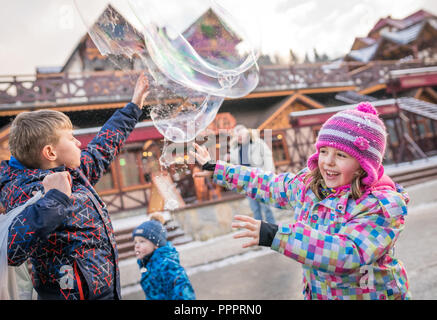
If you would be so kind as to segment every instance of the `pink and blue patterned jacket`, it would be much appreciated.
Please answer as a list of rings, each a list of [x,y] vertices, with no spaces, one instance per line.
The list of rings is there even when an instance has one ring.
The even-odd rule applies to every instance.
[[[294,210],[294,223],[280,225],[273,241],[271,248],[301,263],[303,267],[303,279],[305,299],[407,299],[411,298],[406,272],[401,262],[394,257],[394,245],[403,228],[409,199],[405,191],[398,185],[393,188],[384,186],[372,189],[357,201],[352,198],[349,188],[341,188],[336,191],[331,189],[323,200],[319,200],[311,190],[304,184],[304,178],[309,171],[305,168],[297,174],[284,173],[278,175],[258,169],[228,164],[218,160],[214,173],[214,182],[222,186],[278,208]]]

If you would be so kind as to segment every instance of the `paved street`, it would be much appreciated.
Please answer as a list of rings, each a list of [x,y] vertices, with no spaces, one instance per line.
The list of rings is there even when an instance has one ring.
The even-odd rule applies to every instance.
[[[203,267],[197,268],[187,268],[198,299],[247,299],[251,300],[260,299],[302,299],[301,290],[301,268],[299,264],[281,255],[267,249],[260,250],[242,251],[247,252]],[[414,299],[437,299],[437,203],[416,207],[411,210],[406,222],[406,228],[399,238],[396,250],[396,254],[404,264],[407,270]],[[233,245],[230,239],[229,245]]]

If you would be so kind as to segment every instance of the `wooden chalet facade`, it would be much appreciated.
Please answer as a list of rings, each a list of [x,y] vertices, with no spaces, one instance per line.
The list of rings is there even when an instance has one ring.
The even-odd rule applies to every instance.
[[[379,20],[366,37],[360,37],[356,38],[349,53],[345,58],[346,61],[358,61],[366,63],[377,60],[418,59],[425,61],[434,61],[437,57],[437,16],[423,10],[419,10],[403,19],[394,19],[390,17],[384,18]]]
[[[437,59],[401,61],[402,57],[391,56],[395,60],[362,62],[345,60],[321,64],[306,64],[287,66],[263,66],[260,70],[260,81],[256,89],[245,97],[238,99],[226,99],[213,123],[209,127],[217,136],[217,155],[222,156],[227,152],[219,143],[223,130],[230,130],[237,124],[244,124],[247,128],[259,129],[262,137],[264,130],[272,130],[272,148],[277,171],[296,171],[304,166],[307,156],[314,151],[313,144],[319,128],[327,115],[337,110],[364,100],[372,101],[379,109],[389,131],[389,146],[386,156],[386,163],[395,163],[437,154],[437,67]],[[47,108],[62,111],[70,117],[75,128],[75,134],[84,148],[116,108],[122,107],[130,100],[138,73],[142,68],[141,62],[132,61],[131,70],[117,71],[105,57],[101,56],[88,35],[85,34],[59,73],[39,74],[28,76],[0,76],[0,160],[9,159],[8,143],[9,123],[19,112]],[[164,143],[162,136],[153,125],[145,107],[139,122],[116,159],[95,188],[106,202],[112,214],[147,207],[149,212],[163,209],[161,201],[155,201],[158,188],[155,178],[158,172],[165,172],[185,206],[194,206],[206,202],[222,201],[235,195],[216,188],[204,181],[193,181],[192,172],[197,169],[191,164],[172,165],[164,171],[160,166],[159,161]],[[203,20],[201,16],[190,28],[197,37]],[[157,102],[152,94],[145,103],[150,106]],[[205,19],[213,19],[212,12],[205,13]]]

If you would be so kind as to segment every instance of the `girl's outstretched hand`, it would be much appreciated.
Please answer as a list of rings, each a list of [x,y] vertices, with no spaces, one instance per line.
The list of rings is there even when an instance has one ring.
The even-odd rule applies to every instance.
[[[194,152],[190,150],[190,154],[195,158],[197,162],[203,166],[206,163],[211,160],[211,158],[208,151],[206,147],[193,143],[194,146],[196,150],[196,152]],[[210,177],[214,174],[213,173],[212,171],[200,171],[202,172],[197,172],[193,174],[193,177]]]
[[[237,234],[232,237],[236,239],[248,237],[253,239],[245,243],[241,246],[244,248],[252,246],[259,245],[260,231],[261,225],[261,221],[248,216],[242,215],[236,215],[234,219],[242,222],[232,222],[232,228],[243,228],[248,230]]]
[[[210,154],[209,153],[206,147],[198,145],[197,143],[193,143],[193,145],[196,150],[196,152],[190,151],[191,155],[194,156],[198,163],[202,165],[202,166],[206,163],[211,160]]]

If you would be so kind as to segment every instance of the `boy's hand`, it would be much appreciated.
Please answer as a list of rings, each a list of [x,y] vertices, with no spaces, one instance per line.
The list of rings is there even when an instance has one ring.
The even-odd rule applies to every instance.
[[[252,240],[243,244],[242,247],[244,248],[252,246],[259,245],[261,222],[260,220],[253,219],[252,217],[241,215],[236,215],[233,219],[241,221],[244,223],[234,222],[232,224],[232,228],[244,228],[249,231],[242,232],[235,235],[232,237],[236,239],[246,237],[253,238]]]
[[[51,174],[47,175],[43,180],[42,183],[44,187],[45,193],[52,189],[57,189],[65,194],[69,197],[71,196],[71,191],[72,185],[70,173],[66,171],[62,172],[58,172]]]
[[[141,109],[142,109],[144,102],[145,99],[149,93],[149,82],[147,77],[145,73],[141,73],[137,80],[135,88],[131,102],[135,104]]]

